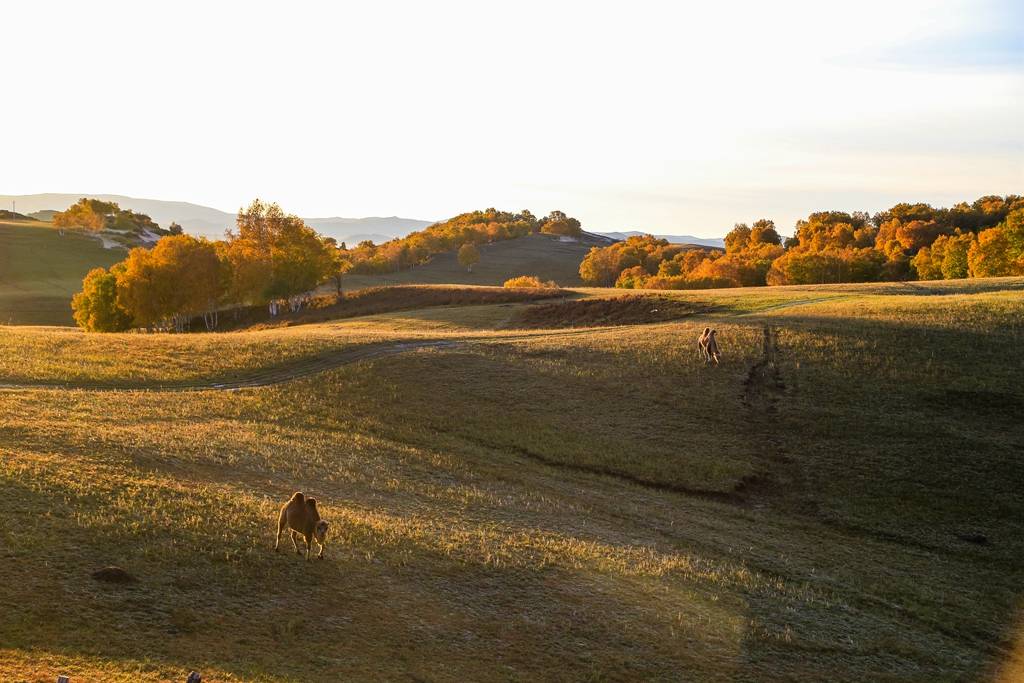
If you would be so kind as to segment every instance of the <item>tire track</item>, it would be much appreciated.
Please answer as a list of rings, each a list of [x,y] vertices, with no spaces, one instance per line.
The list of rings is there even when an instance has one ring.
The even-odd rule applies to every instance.
[[[236,378],[217,380],[211,379],[176,382],[82,381],[43,380],[9,381],[0,380],[0,391],[35,390],[71,390],[113,392],[128,392],[137,391],[160,392],[229,391],[272,386],[304,378],[340,367],[368,360],[424,349],[447,349],[475,345],[523,341],[535,339],[546,339],[618,331],[628,326],[603,328],[584,328],[548,333],[529,333],[494,336],[416,340],[371,343],[327,352],[286,362],[275,366],[253,369]]]

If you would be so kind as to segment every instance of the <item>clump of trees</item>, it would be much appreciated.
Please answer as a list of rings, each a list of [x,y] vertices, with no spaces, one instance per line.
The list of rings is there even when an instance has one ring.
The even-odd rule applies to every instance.
[[[348,270],[355,274],[383,274],[401,271],[427,262],[435,255],[463,249],[468,244],[477,248],[483,244],[512,239],[542,232],[559,235],[581,235],[582,231],[579,221],[556,210],[540,220],[527,210],[516,213],[490,209],[468,212],[397,239],[376,245],[369,241],[362,242],[350,249],[341,246],[344,254],[341,258],[350,265]]]
[[[593,248],[579,268],[584,283],[602,286],[662,289],[880,281],[886,280],[958,278],[1024,274],[1024,196],[986,196],[948,209],[922,204],[901,203],[874,215],[833,211],[816,212],[797,222],[795,235],[783,241],[771,220],[761,219],[750,226],[738,223],[725,238],[725,251],[693,249],[643,235],[603,248]]]
[[[506,280],[503,285],[505,288],[522,289],[557,289],[560,287],[553,280],[543,281],[538,276],[522,275]]]
[[[96,232],[106,230],[128,231],[138,233],[147,230],[156,233],[162,232],[157,224],[147,215],[120,208],[117,203],[87,198],[83,198],[65,211],[54,214],[53,223],[59,228],[82,228]]]
[[[86,330],[108,332],[140,327],[152,329],[183,331],[192,318],[202,317],[208,329],[216,328],[219,310],[230,306],[268,304],[274,313],[282,306],[297,310],[313,289],[338,272],[337,248],[303,223],[299,217],[285,214],[278,205],[255,200],[248,208],[239,211],[236,231],[229,231],[225,240],[213,242],[183,234],[164,237],[151,248],[133,248],[125,260],[107,269],[95,269],[85,277],[82,291],[73,298],[72,307],[76,322]]]
[[[575,237],[580,237],[583,231],[579,220],[569,217],[561,211],[552,211],[540,227],[540,232],[547,234]]]

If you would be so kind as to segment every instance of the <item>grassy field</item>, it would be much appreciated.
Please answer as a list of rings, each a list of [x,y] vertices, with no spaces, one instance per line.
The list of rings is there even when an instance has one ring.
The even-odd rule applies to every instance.
[[[435,307],[282,328],[211,335],[93,335],[53,328],[0,329],[0,384],[61,381],[67,388],[14,388],[0,392],[0,671],[3,680],[182,680],[191,668],[213,681],[387,680],[769,680],[1016,681],[1024,670],[1024,425],[1024,278],[987,281],[651,293],[650,324],[635,305],[584,303],[637,293],[580,289],[571,329],[545,326],[547,302]],[[277,506],[296,489],[317,496],[332,527],[323,563],[271,552]],[[323,372],[244,391],[161,391],[183,378],[213,382],[289,368],[334,353]],[[695,339],[705,324],[716,328],[726,358],[718,368],[703,367],[695,354]],[[96,582],[90,573],[114,563],[139,579],[125,586]],[[382,357],[358,353],[377,344],[444,342]],[[673,320],[660,319],[661,297],[672,298]],[[135,391],[90,390],[101,383]]]
[[[73,325],[70,303],[72,295],[80,290],[82,279],[89,270],[98,266],[107,267],[124,258],[125,251],[117,249],[105,250],[98,240],[67,230],[63,236],[50,223],[13,221],[0,221],[0,324],[51,325]]]
[[[586,239],[575,242],[559,242],[556,237],[538,234],[479,246],[480,259],[471,272],[459,264],[455,252],[440,254],[432,258],[429,263],[400,272],[377,276],[350,275],[345,277],[345,286],[350,289],[385,285],[408,284],[456,284],[500,286],[508,279],[521,275],[535,275],[546,281],[553,280],[561,286],[575,286],[580,284],[579,265],[591,247],[600,243]]]

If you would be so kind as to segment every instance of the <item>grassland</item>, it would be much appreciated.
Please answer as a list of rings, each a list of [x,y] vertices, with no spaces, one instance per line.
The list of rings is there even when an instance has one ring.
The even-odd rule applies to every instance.
[[[72,295],[81,289],[82,278],[91,269],[99,266],[107,267],[124,258],[125,251],[104,249],[99,240],[71,231],[65,231],[63,235],[49,223],[30,221],[0,221],[0,323],[32,325],[73,325],[70,304]]]
[[[573,242],[560,242],[557,237],[538,234],[517,239],[497,242],[479,246],[481,259],[470,272],[458,263],[456,252],[436,255],[429,263],[400,272],[377,276],[353,275],[346,276],[346,287],[351,289],[387,285],[416,284],[454,284],[499,286],[512,277],[523,275],[536,275],[545,281],[552,280],[562,286],[576,286],[582,284],[578,272],[581,262],[591,247],[599,243],[588,238]]]
[[[991,281],[656,293],[676,301],[677,320],[610,326],[604,305],[576,318],[576,329],[520,329],[516,322],[547,303],[436,307],[276,329],[209,335],[85,335],[68,329],[8,328],[0,334],[1,359],[20,348],[21,363],[3,361],[0,382],[63,380],[81,388],[0,391],[0,676],[7,680],[175,680],[198,668],[207,680],[980,680],[1012,680],[1023,668],[1024,534],[1023,458],[1024,279]],[[447,342],[394,355],[350,360],[293,381],[241,391],[159,391],[166,382],[185,376],[214,381],[341,351],[410,340]],[[275,507],[295,489],[320,497],[333,529],[325,562],[271,553]],[[700,328],[717,328],[726,359],[719,368],[704,368],[692,348]],[[97,583],[89,573],[109,563],[125,567],[140,580],[127,586]],[[138,391],[93,391],[90,382],[133,385]],[[625,296],[620,291],[580,290],[584,298]]]

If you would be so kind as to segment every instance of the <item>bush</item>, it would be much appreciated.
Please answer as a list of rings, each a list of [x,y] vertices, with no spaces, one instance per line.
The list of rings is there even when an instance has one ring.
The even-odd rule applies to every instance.
[[[505,281],[503,286],[506,288],[524,288],[547,289],[558,289],[559,287],[555,282],[550,280],[545,282],[534,276],[522,275]]]
[[[97,332],[116,332],[130,329],[131,319],[127,312],[117,302],[117,275],[102,268],[97,268],[90,271],[83,280],[83,290],[73,296],[71,305],[76,323],[86,331]]]

